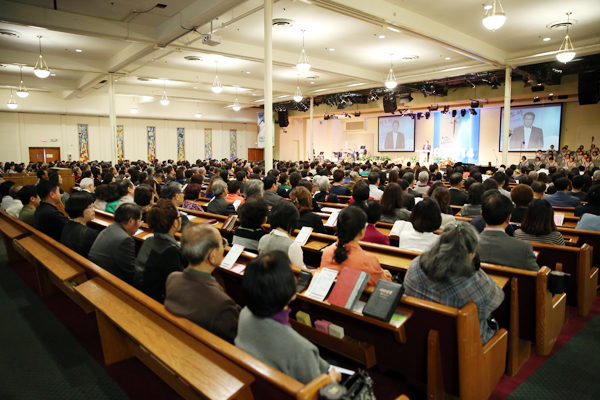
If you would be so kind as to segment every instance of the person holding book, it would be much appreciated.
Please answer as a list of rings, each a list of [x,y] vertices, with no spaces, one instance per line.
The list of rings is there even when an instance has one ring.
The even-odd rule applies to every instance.
[[[514,237],[521,240],[533,242],[545,243],[564,246],[565,242],[562,233],[558,232],[554,220],[554,211],[549,202],[543,199],[534,199],[528,206],[525,212],[520,229],[515,230]]]
[[[320,267],[332,269],[339,271],[346,267],[363,271],[370,275],[368,285],[375,286],[380,279],[391,281],[391,274],[389,271],[382,269],[378,260],[374,254],[366,252],[360,247],[359,243],[363,238],[367,230],[367,215],[360,207],[346,207],[339,214],[337,221],[338,242],[324,249],[322,255]]]
[[[476,230],[466,222],[459,221],[455,224],[446,226],[438,242],[428,251],[413,260],[407,272],[404,282],[406,295],[438,303],[450,307],[461,308],[471,301],[476,304],[478,312],[482,344],[488,342],[498,330],[498,324],[492,319],[491,315],[504,300],[504,291],[480,268],[476,251],[478,244],[478,235]]]
[[[242,281],[242,293],[246,305],[240,313],[237,335],[235,342],[236,346],[254,357],[304,384],[308,383],[320,375],[328,372],[330,365],[320,357],[318,348],[294,330],[289,321],[290,310],[289,305],[296,297],[296,280],[286,253],[279,251],[273,251],[259,256],[247,264]],[[341,381],[341,375],[333,368],[329,373],[332,381]]]

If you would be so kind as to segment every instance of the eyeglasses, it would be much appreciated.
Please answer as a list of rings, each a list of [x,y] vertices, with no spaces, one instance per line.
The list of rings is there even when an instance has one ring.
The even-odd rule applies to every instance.
[[[229,246],[228,240],[226,238],[222,238],[222,243],[224,248],[225,247]]]

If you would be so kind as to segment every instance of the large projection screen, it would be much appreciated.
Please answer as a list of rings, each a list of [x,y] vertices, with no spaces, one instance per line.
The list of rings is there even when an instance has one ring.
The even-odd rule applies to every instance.
[[[378,152],[414,152],[415,148],[415,120],[409,117],[393,116],[388,117],[379,117],[378,122]]]
[[[549,150],[551,145],[554,145],[555,150],[559,150],[562,103],[555,103],[541,106],[519,106],[510,108],[510,123],[509,128],[513,132],[509,138],[509,152],[534,152],[538,150]],[[501,110],[500,137],[499,150],[503,151],[503,134],[504,106]]]

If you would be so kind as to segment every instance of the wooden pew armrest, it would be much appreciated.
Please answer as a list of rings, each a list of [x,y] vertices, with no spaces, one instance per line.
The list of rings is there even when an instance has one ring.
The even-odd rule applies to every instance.
[[[297,400],[317,400],[319,396],[318,391],[323,387],[332,382],[331,377],[327,374],[321,374],[303,387],[298,391],[297,396]]]

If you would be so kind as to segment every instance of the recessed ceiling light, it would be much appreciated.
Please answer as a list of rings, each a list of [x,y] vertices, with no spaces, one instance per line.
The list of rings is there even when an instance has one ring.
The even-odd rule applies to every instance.
[[[552,39],[548,37],[541,39],[544,41],[549,41]]]
[[[56,74],[50,74],[50,76],[56,76]]]
[[[194,89],[198,89],[198,87],[194,87]]]
[[[449,60],[452,58],[450,57],[446,57],[445,60]]]
[[[251,72],[250,71],[246,71],[246,74],[250,74]]]
[[[310,84],[314,84],[314,82],[310,82]]]
[[[252,93],[253,96],[256,96],[256,93]]]
[[[549,96],[553,96],[553,93],[549,93]]]
[[[83,50],[79,49],[74,50],[79,53],[83,52]]]
[[[331,51],[335,51],[335,48],[330,48],[327,50]]]
[[[482,8],[484,8],[484,10],[488,10],[493,8],[493,6],[491,5],[486,5]]]
[[[385,38],[385,35],[384,34],[380,34],[378,37],[381,39]]]

